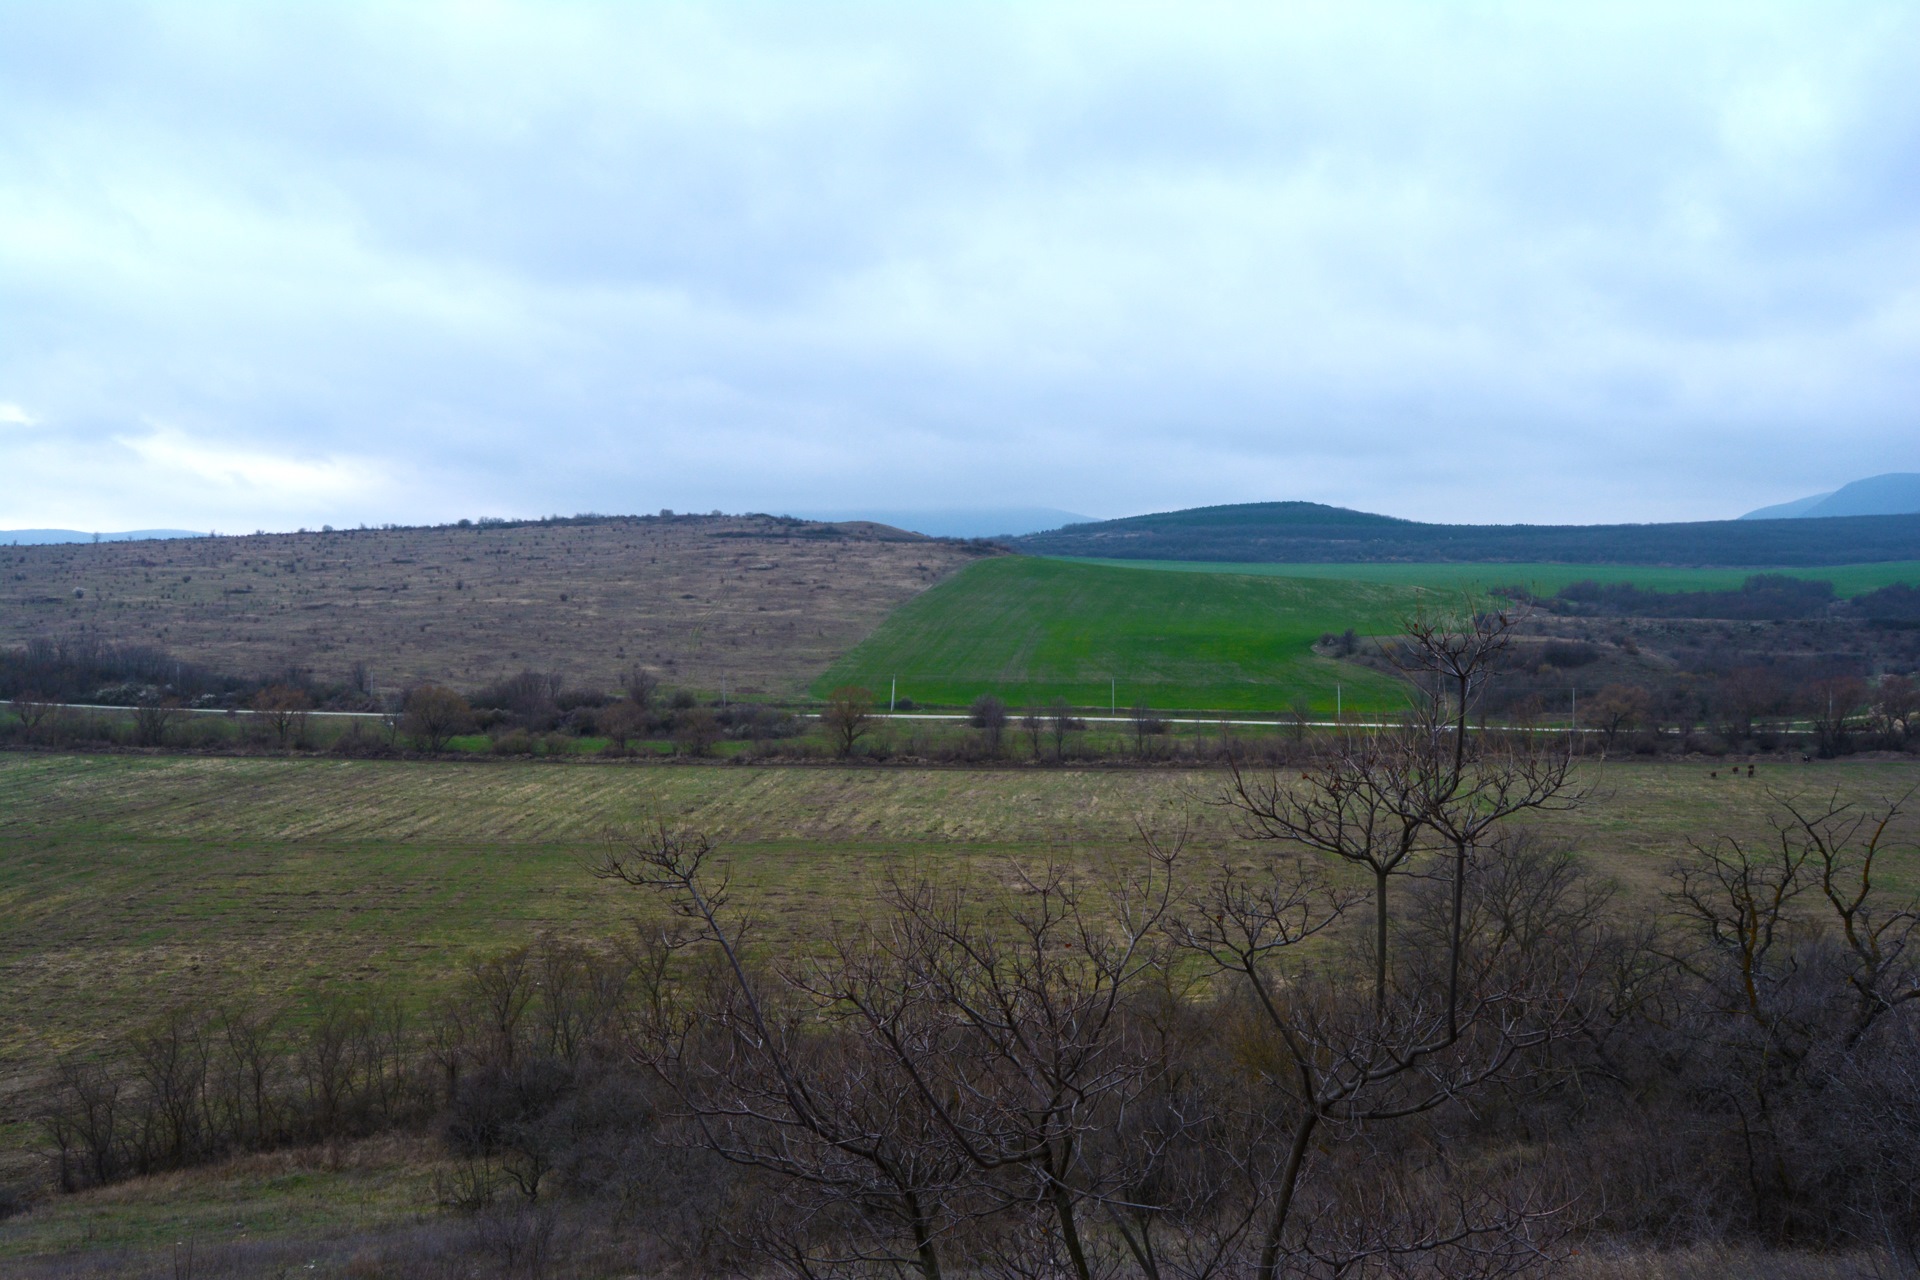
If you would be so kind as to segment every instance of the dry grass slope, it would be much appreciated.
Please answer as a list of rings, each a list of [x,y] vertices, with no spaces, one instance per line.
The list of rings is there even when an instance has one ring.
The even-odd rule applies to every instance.
[[[646,665],[677,686],[793,695],[877,626],[894,607],[978,557],[969,547],[868,524],[824,524],[757,517],[649,517],[580,524],[351,531],[138,542],[0,548],[0,645],[90,629],[112,642],[157,644],[185,659],[240,674],[267,674],[298,666],[324,679],[344,679],[354,662],[366,662],[378,687],[397,688],[428,679],[470,687],[529,666],[562,673],[571,681],[605,688],[630,664]]]

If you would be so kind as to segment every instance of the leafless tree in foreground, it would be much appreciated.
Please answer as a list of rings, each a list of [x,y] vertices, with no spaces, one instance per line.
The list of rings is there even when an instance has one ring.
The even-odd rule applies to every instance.
[[[1171,858],[1155,856],[1092,887],[1058,867],[1013,871],[1010,892],[984,897],[922,881],[893,883],[882,893],[878,923],[838,934],[822,954],[773,963],[755,961],[750,922],[731,908],[727,883],[707,866],[713,850],[704,837],[658,826],[612,848],[599,874],[661,894],[682,926],[660,945],[690,961],[677,997],[661,999],[642,1039],[642,1056],[673,1089],[708,1145],[730,1160],[775,1171],[806,1190],[807,1220],[822,1225],[845,1215],[892,1223],[902,1244],[888,1250],[845,1231],[812,1243],[790,1232],[781,1247],[790,1266],[805,1272],[860,1262],[898,1262],[937,1278],[950,1238],[966,1235],[965,1255],[1018,1271],[1055,1267],[1082,1280],[1098,1275],[1106,1227],[1090,1235],[1086,1215],[1099,1213],[1138,1258],[1153,1256],[1137,1218],[1129,1228],[1127,1189],[1141,1184],[1141,1145],[1102,1137],[1132,1131],[1131,1110],[1158,1078],[1157,1055],[1137,1015],[1140,1000],[1170,972]]]
[[[1447,1005],[1453,892],[1444,878],[1410,894],[1393,922],[1401,951],[1384,997],[1342,956],[1339,925],[1365,892],[1340,886],[1307,858],[1275,858],[1249,871],[1232,863],[1197,884],[1184,871],[1186,838],[1143,833],[1140,856],[1084,877],[1057,865],[1012,869],[993,890],[904,879],[889,882],[866,919],[795,955],[769,955],[736,905],[706,837],[660,824],[611,846],[599,874],[659,895],[675,923],[659,932],[635,1053],[672,1093],[701,1145],[735,1163],[773,1173],[786,1194],[756,1234],[758,1246],[796,1275],[850,1274],[898,1265],[935,1278],[957,1258],[993,1274],[1178,1277],[1389,1274],[1507,1275],[1539,1263],[1565,1227],[1564,1201],[1533,1184],[1468,1183],[1446,1148],[1393,1147],[1390,1128],[1536,1070],[1537,1052],[1576,1028],[1599,969],[1598,911],[1563,864],[1509,850],[1464,895],[1459,1008]]]
[[[640,1057],[674,1093],[705,1144],[729,1161],[775,1172],[810,1192],[810,1211],[829,1220],[844,1212],[891,1222],[905,1239],[901,1251],[857,1241],[815,1257],[802,1237],[780,1246],[803,1271],[836,1263],[906,1261],[930,1280],[940,1276],[940,1238],[953,1224],[956,1163],[929,1134],[929,1120],[890,1066],[896,1052],[925,1048],[942,1030],[895,977],[876,968],[878,958],[838,944],[851,985],[855,973],[886,1034],[882,1043],[858,1035],[835,1042],[818,1034],[817,1018],[854,1026],[849,1014],[809,1002],[798,971],[777,972],[755,959],[750,945],[751,921],[732,907],[729,880],[709,865],[714,849],[706,837],[657,822],[639,837],[613,844],[596,874],[661,894],[679,925],[658,935],[651,999],[636,1043]]]
[[[1187,943],[1249,990],[1277,1060],[1267,1080],[1286,1099],[1292,1134],[1272,1181],[1256,1275],[1278,1276],[1290,1257],[1315,1256],[1338,1272],[1332,1255],[1381,1258],[1397,1250],[1516,1240],[1556,1206],[1525,1202],[1500,1206],[1460,1203],[1448,1224],[1363,1243],[1344,1231],[1331,1255],[1315,1239],[1324,1229],[1299,1213],[1304,1179],[1317,1143],[1359,1136],[1382,1124],[1427,1112],[1524,1068],[1532,1053],[1577,1029],[1600,954],[1565,902],[1548,903],[1570,941],[1551,956],[1530,954],[1511,930],[1481,928],[1469,910],[1506,823],[1526,813],[1570,808],[1581,799],[1568,753],[1471,732],[1471,715],[1508,642],[1515,620],[1510,614],[1470,612],[1459,619],[1412,618],[1391,654],[1414,687],[1413,705],[1400,727],[1375,734],[1349,734],[1298,777],[1253,773],[1236,763],[1222,802],[1237,814],[1244,835],[1280,843],[1288,851],[1254,876],[1226,873],[1187,924]],[[1371,1001],[1356,1005],[1339,973],[1305,979],[1283,960],[1357,901],[1319,886],[1307,857],[1330,855],[1371,877]],[[1419,917],[1395,913],[1389,890],[1400,876],[1445,885],[1443,893],[1421,895]],[[1398,933],[1409,946],[1396,965],[1388,941]]]
[[[1780,1241],[1796,1241],[1831,1219],[1833,1197],[1851,1198],[1860,1211],[1884,1209],[1886,1188],[1869,1182],[1842,1194],[1856,1173],[1849,1162],[1864,1133],[1840,1142],[1830,1138],[1838,1112],[1873,1091],[1869,1061],[1907,1070],[1909,1056],[1898,1044],[1914,1031],[1909,1008],[1920,998],[1920,902],[1908,894],[1890,902],[1881,878],[1892,829],[1910,796],[1871,807],[1769,792],[1774,809],[1768,839],[1689,842],[1686,858],[1674,870],[1669,899],[1689,928],[1670,957],[1696,983],[1689,1077],[1701,1117],[1730,1126],[1752,1221]],[[1911,1204],[1899,1217],[1910,1225],[1915,1217]]]

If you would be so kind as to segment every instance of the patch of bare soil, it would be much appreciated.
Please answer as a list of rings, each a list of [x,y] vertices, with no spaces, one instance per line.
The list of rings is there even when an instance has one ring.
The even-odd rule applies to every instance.
[[[323,680],[346,680],[355,663],[365,663],[376,687],[392,689],[431,679],[469,688],[529,667],[561,674],[572,684],[610,688],[629,666],[645,665],[673,685],[779,695],[795,694],[903,602],[984,553],[984,548],[866,523],[825,524],[772,517],[677,516],[413,529],[360,530],[138,542],[0,548],[0,644],[88,631],[116,643],[145,643],[227,673],[268,674],[301,667]]]

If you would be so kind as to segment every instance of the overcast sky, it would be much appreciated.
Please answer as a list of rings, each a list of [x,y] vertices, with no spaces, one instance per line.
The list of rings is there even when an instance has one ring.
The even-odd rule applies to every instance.
[[[1043,505],[1108,516],[1210,503],[1299,498],[1429,519],[1571,521],[1717,518],[1920,463],[1920,7],[1909,4],[1085,4],[85,4],[0,0],[0,526],[266,528],[545,513]]]

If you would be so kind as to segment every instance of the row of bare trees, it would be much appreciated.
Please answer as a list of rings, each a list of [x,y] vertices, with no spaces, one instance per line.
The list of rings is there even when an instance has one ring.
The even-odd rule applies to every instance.
[[[42,1122],[51,1147],[54,1182],[69,1191],[143,1174],[190,1166],[230,1153],[368,1134],[424,1119],[438,1103],[418,1071],[419,1047],[402,1007],[395,999],[328,996],[300,1009],[247,1000],[182,1004],[134,1031],[108,1053],[70,1057],[60,1064]]]
[[[1873,682],[1851,675],[1822,676],[1789,686],[1765,669],[1743,668],[1727,674],[1706,689],[1678,684],[1660,690],[1629,682],[1614,682],[1579,700],[1579,721],[1600,736],[1600,750],[1608,753],[1630,745],[1642,751],[1696,749],[1704,733],[1733,751],[1753,744],[1798,741],[1824,757],[1864,748],[1903,750],[1911,745],[1920,708],[1920,684],[1907,675],[1888,674]],[[1501,711],[1516,723],[1529,724],[1546,710],[1537,698],[1508,703]]]

